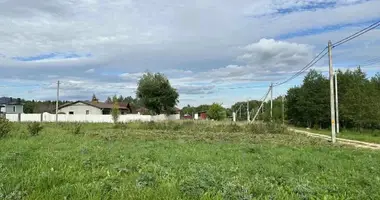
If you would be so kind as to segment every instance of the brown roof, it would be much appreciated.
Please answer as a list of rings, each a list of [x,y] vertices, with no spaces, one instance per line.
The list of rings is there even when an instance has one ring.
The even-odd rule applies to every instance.
[[[83,101],[75,101],[77,102],[73,102],[65,104],[60,106],[59,109],[72,105],[77,103],[81,103],[101,109],[111,109],[113,108],[113,104],[111,103],[106,103],[98,102],[98,103]],[[127,104],[119,104],[119,109],[127,109]]]

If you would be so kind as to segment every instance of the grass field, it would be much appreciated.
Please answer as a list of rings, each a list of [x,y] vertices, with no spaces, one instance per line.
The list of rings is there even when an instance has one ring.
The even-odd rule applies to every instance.
[[[378,130],[373,131],[369,130],[367,130],[360,132],[349,130],[342,130],[337,136],[337,137],[347,139],[356,140],[365,142],[369,142],[376,143],[380,144],[380,131]],[[321,130],[309,129],[294,127],[295,128],[301,130],[309,131],[309,132],[321,134],[326,135],[331,135],[331,131],[329,130]]]
[[[331,144],[325,141],[294,134],[276,125],[253,125],[245,127],[233,125],[196,124],[188,122],[183,124],[173,123],[162,124],[154,123],[141,124],[133,123],[116,127],[110,124],[84,124],[80,129],[70,124],[44,124],[44,128],[38,136],[29,136],[25,124],[14,124],[11,135],[0,140],[0,199],[380,199],[380,153],[372,150],[365,150]]]

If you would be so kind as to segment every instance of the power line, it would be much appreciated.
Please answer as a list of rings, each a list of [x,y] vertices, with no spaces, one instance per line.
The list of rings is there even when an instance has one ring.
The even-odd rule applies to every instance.
[[[326,55],[328,53],[327,51],[324,55],[323,52],[326,51],[327,47],[325,47],[315,58],[299,71],[295,74],[286,80],[282,82],[274,84],[274,87],[281,85],[288,82],[292,80],[303,73],[308,69],[310,68]],[[380,26],[380,21],[377,21],[369,26],[347,37],[342,39],[339,41],[333,44],[332,47],[336,47],[339,46],[364,34],[371,30],[372,30]],[[376,63],[372,63],[370,65],[374,64]]]
[[[263,88],[267,86],[239,86],[235,87],[217,87],[215,88],[219,90],[220,89],[232,89],[230,90],[237,89],[242,89],[257,88]]]
[[[332,48],[334,48],[341,45],[362,35],[378,27],[379,25],[380,27],[380,21],[378,21],[365,28],[345,38],[340,40],[340,41],[337,42],[332,45]]]
[[[328,52],[325,52],[327,48],[326,46],[315,58],[299,71],[291,77],[284,81],[279,83],[274,84],[273,87],[275,87],[286,83],[292,80],[303,73],[304,72],[308,69],[312,67],[313,66],[326,55],[327,55]],[[321,55],[324,51],[325,53],[322,55]]]
[[[374,62],[358,65],[361,66],[367,66],[374,65],[380,63],[380,60]]]

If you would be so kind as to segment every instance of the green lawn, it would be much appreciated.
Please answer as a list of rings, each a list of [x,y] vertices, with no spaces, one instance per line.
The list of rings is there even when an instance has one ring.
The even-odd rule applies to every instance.
[[[378,130],[374,131],[366,130],[360,133],[361,132],[357,132],[349,130],[343,130],[336,136],[339,138],[341,138],[355,140],[366,142],[379,143],[380,145],[380,131]],[[309,132],[327,135],[331,136],[331,131],[329,130],[321,130],[309,129],[294,127],[295,128],[301,130],[309,131]]]
[[[235,127],[210,127],[197,124],[183,129],[183,125],[173,125],[163,126],[131,124],[115,128],[110,124],[85,124],[81,130],[82,134],[74,135],[68,125],[61,125],[46,124],[39,136],[28,136],[25,126],[15,124],[11,135],[0,140],[0,199],[314,199],[380,199],[380,153],[373,150],[356,149],[338,145],[334,146],[325,141],[286,132],[279,134],[260,134],[256,127],[248,130]]]

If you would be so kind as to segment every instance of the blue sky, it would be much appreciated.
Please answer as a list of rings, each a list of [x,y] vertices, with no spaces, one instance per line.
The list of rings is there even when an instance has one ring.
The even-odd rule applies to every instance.
[[[379,0],[261,0],[219,1],[213,0],[195,1],[184,1],[164,0],[156,3],[151,0],[143,1],[131,1],[117,0],[109,1],[91,0],[79,0],[74,3],[67,1],[20,0],[20,1],[0,1],[0,25],[4,27],[0,37],[0,96],[9,96],[40,100],[55,99],[55,86],[58,79],[62,82],[61,98],[67,100],[89,100],[94,92],[102,100],[111,95],[134,96],[137,80],[145,71],[165,73],[180,93],[180,107],[188,104],[195,105],[217,102],[230,107],[234,102],[262,98],[271,82],[279,82],[291,76],[305,65],[327,45],[328,40],[337,41],[375,22],[380,21]],[[336,69],[351,69],[360,64],[373,64],[362,66],[369,77],[380,71],[380,54],[380,29],[378,28],[345,44],[333,49],[333,62]],[[303,77],[301,76],[275,89],[274,95],[283,95],[289,88],[301,83]],[[328,62],[327,56],[315,65],[316,69],[326,74]]]

